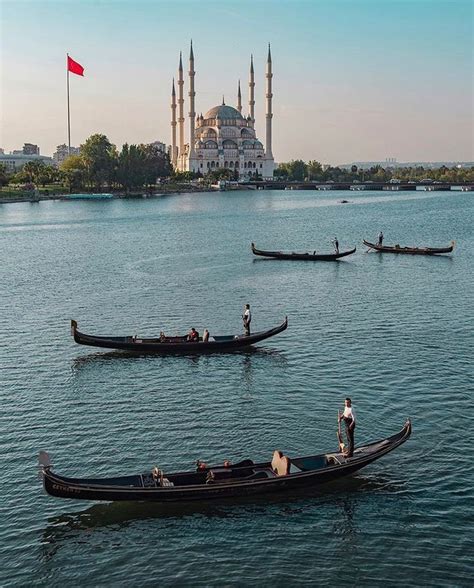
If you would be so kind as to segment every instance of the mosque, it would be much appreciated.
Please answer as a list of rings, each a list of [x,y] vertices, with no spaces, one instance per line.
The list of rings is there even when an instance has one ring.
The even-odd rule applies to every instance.
[[[249,78],[249,111],[246,117],[242,112],[242,99],[239,80],[236,108],[225,104],[224,99],[221,104],[212,108],[204,115],[200,114],[196,117],[195,106],[195,89],[194,82],[195,76],[193,48],[191,43],[189,62],[189,142],[185,145],[184,84],[182,57],[180,52],[178,75],[178,96],[176,97],[175,84],[173,78],[171,102],[171,125],[172,131],[171,160],[174,168],[180,171],[200,172],[204,175],[210,171],[223,168],[233,170],[240,179],[255,177],[272,178],[275,166],[272,151],[272,58],[269,44],[266,68],[266,129],[265,148],[255,135],[255,88],[253,58],[251,56]]]

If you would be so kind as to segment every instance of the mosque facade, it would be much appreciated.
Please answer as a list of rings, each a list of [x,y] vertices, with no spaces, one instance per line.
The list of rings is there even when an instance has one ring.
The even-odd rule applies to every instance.
[[[269,44],[266,68],[266,128],[265,147],[257,137],[255,129],[255,80],[253,58],[251,56],[249,76],[249,108],[248,115],[242,114],[242,97],[239,81],[236,107],[225,104],[224,99],[221,104],[211,108],[204,114],[195,115],[195,76],[193,47],[191,42],[189,61],[189,91],[188,142],[185,144],[184,81],[182,58],[180,53],[177,84],[179,89],[176,94],[174,79],[172,85],[171,108],[171,120],[172,138],[170,154],[173,167],[179,171],[201,172],[204,176],[208,172],[223,169],[230,169],[238,179],[248,179],[254,177],[272,178],[275,166],[272,151],[272,76],[272,58]]]

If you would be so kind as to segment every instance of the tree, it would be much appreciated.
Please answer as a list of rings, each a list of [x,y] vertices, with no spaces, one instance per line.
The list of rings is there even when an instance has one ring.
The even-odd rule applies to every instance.
[[[127,192],[131,189],[140,187],[145,184],[146,176],[146,157],[144,152],[138,145],[128,145],[126,142],[122,147],[122,151],[118,154],[115,178],[118,182]]]
[[[307,170],[307,165],[304,161],[300,160],[293,160],[288,164],[289,179],[297,181],[303,181],[307,176],[308,171]]]
[[[307,176],[309,180],[319,180],[322,178],[323,172],[321,163],[317,161],[313,160],[312,160],[308,162],[307,167]]]
[[[50,165],[45,165],[41,168],[40,168],[37,176],[37,180],[43,187],[48,184],[58,181],[60,177],[60,173],[58,169],[54,166]]]
[[[0,163],[0,188],[3,186],[8,185],[9,181],[9,177],[7,173],[7,169],[5,165]]]
[[[28,161],[23,165],[21,170],[26,181],[35,183],[35,184],[40,182],[40,178],[42,173],[45,166],[44,162],[40,160],[36,161]]]
[[[89,137],[81,147],[81,156],[86,168],[88,179],[98,190],[105,184],[110,184],[113,179],[117,154],[116,148],[104,134],[94,134]]]
[[[145,158],[145,184],[155,184],[157,179],[160,178],[169,177],[173,171],[170,160],[169,155],[160,150],[155,144],[142,144],[139,146],[143,153]]]
[[[66,181],[70,190],[73,188],[82,188],[85,184],[87,180],[87,169],[81,155],[71,155],[62,162],[60,168],[60,172]]]

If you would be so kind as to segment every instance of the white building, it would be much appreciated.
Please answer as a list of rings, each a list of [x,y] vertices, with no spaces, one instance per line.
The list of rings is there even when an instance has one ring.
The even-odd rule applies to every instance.
[[[33,161],[40,161],[47,165],[52,165],[54,160],[50,157],[39,155],[26,155],[22,153],[13,153],[11,154],[0,154],[0,164],[4,164],[9,172],[15,173],[17,171],[24,165],[28,162]]]
[[[236,108],[225,104],[224,99],[221,104],[210,109],[204,116],[200,114],[196,119],[194,77],[195,77],[193,48],[191,43],[189,62],[189,130],[188,143],[185,144],[184,119],[184,82],[182,60],[180,53],[178,76],[178,100],[173,79],[171,102],[171,115],[172,138],[170,155],[173,166],[180,171],[207,172],[218,169],[228,169],[234,171],[241,179],[256,176],[272,179],[275,166],[272,150],[272,59],[269,45],[266,69],[266,141],[265,148],[255,135],[255,86],[253,61],[251,57],[249,80],[249,112],[247,116],[242,116],[242,100],[239,81]],[[177,126],[180,139],[177,142]]]
[[[53,160],[55,164],[59,167],[62,162],[70,155],[80,155],[80,147],[71,147],[70,150],[66,144],[62,144],[57,146],[56,152],[53,155]]]

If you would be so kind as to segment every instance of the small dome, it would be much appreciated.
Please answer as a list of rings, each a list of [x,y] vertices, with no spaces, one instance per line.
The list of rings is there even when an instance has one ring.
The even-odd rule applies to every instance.
[[[212,108],[205,114],[204,119],[212,119],[216,118],[225,119],[243,119],[242,115],[240,114],[238,110],[228,105],[222,104],[223,105],[216,106]]]

